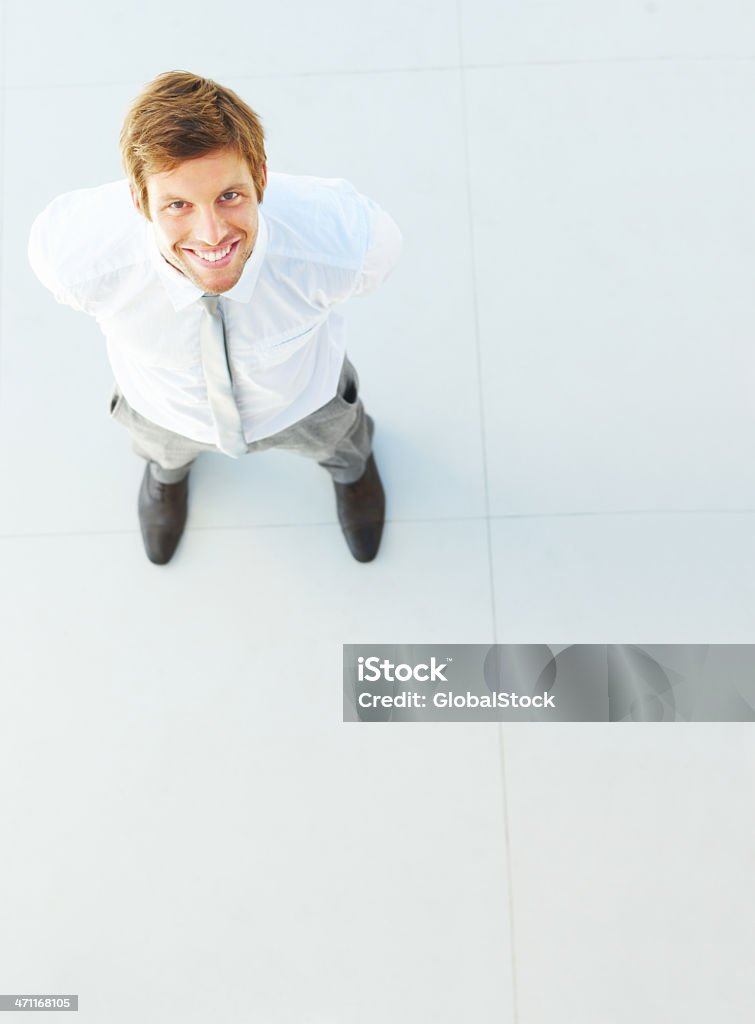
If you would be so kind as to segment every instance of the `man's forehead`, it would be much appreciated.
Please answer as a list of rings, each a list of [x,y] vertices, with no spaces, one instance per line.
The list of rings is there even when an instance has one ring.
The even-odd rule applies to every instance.
[[[251,172],[244,158],[234,151],[221,150],[183,161],[171,168],[148,175],[146,181],[149,190],[161,196],[165,196],[178,188],[220,189],[235,186],[247,186],[253,183]]]

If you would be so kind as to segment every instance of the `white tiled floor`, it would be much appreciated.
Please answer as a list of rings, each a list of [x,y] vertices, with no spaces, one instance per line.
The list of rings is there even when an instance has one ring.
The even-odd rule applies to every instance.
[[[751,117],[755,16],[735,0],[531,3],[472,0],[250,4],[170,2],[142,7],[43,2],[2,4],[2,257],[0,331],[0,593],[3,634],[0,649],[0,993],[79,992],[82,1022],[321,1024],[653,1024],[751,1021],[753,1001],[753,747],[749,725],[630,726],[347,726],[340,722],[342,643],[755,642],[753,415],[755,232]],[[369,567],[353,563],[339,534],[328,477],[306,461],[271,452],[240,464],[208,458],[193,470],[190,527],[171,566],[155,568],[144,559],[134,510],[141,466],[106,411],[113,383],[96,323],[53,303],[25,263],[26,236],[35,213],[59,192],[121,177],[116,138],[125,107],[146,80],[174,66],[209,74],[235,89],[264,117],[270,169],[347,178],[390,210],[405,234],[404,260],[382,291],[348,309],[351,354],[377,427],[376,448],[390,503],[381,557]]]

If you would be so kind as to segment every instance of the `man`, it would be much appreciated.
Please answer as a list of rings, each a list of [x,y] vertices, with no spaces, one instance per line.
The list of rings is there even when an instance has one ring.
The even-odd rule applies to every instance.
[[[358,377],[345,352],[344,323],[336,305],[375,289],[397,264],[402,235],[390,216],[346,181],[267,172],[263,131],[258,116],[233,91],[185,71],[162,73],[141,92],[127,113],[119,141],[127,179],[59,196],[34,220],[28,254],[34,271],[59,301],[94,316],[103,330],[116,383],[109,412],[131,432],[134,450],[147,461],[137,503],[146,556],[157,565],[170,561],[186,523],[189,467],[202,451],[219,451],[231,457],[278,446],[318,460],[334,480],[338,518],[352,555],[362,563],[375,559],[383,530],[385,498],[372,449],[374,426],[358,395]]]

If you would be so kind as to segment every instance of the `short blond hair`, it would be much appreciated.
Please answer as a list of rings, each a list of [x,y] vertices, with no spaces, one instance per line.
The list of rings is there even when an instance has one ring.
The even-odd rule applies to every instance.
[[[255,185],[258,202],[262,202],[265,184],[263,179],[266,157],[261,119],[237,94],[213,81],[185,71],[170,71],[157,76],[134,100],[125,117],[119,140],[123,168],[146,216],[150,220],[146,179],[153,174],[172,170],[181,162],[226,147],[234,148],[248,165]]]

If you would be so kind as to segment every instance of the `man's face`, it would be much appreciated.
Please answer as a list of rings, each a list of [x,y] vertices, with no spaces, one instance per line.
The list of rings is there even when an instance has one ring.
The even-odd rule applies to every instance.
[[[154,174],[147,178],[147,191],[152,223],[159,250],[165,259],[205,292],[215,294],[226,292],[238,282],[246,262],[252,253],[258,232],[258,205],[255,188],[249,167],[240,155],[233,150],[225,148],[183,162],[171,171]],[[132,190],[132,197],[138,210],[138,202]]]

